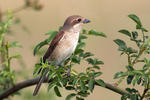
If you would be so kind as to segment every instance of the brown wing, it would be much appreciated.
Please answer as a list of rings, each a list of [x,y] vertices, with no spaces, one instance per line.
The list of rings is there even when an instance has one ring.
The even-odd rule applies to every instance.
[[[64,33],[64,31],[61,31],[58,33],[57,34],[52,41],[48,49],[43,58],[43,62],[45,62],[48,57],[49,59],[49,55],[50,56],[57,45],[62,37],[63,37]]]

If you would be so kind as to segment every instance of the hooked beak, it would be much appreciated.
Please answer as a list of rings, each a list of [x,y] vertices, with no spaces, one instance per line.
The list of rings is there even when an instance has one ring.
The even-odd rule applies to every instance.
[[[83,22],[84,24],[92,22],[90,20],[86,19],[84,19]]]

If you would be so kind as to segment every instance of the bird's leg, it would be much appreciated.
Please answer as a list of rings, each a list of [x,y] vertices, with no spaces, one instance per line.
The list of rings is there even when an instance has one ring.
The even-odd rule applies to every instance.
[[[71,69],[72,61],[72,57],[70,57],[71,60],[69,66],[67,70],[67,77],[70,77],[71,75]]]
[[[67,71],[67,77],[70,77],[71,75],[71,68],[68,68]]]

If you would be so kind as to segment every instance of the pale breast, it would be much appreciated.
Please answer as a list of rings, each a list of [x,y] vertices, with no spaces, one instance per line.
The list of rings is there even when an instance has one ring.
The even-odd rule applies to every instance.
[[[58,45],[55,49],[50,58],[50,59],[55,61],[56,65],[59,65],[71,56],[72,53],[74,52],[78,42],[79,36],[79,32],[75,33],[67,32],[69,33],[64,34],[64,35],[60,41]]]

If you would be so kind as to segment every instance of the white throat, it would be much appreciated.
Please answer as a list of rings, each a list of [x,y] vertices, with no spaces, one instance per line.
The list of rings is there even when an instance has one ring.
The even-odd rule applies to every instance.
[[[81,24],[77,24],[73,26],[73,31],[77,32],[81,32],[80,31],[82,27]]]

